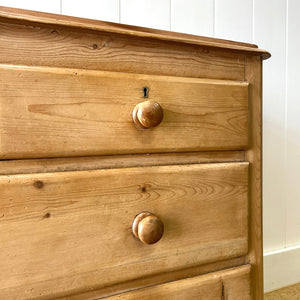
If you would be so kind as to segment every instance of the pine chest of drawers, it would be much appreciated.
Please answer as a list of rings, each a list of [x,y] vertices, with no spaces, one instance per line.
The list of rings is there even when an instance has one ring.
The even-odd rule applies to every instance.
[[[253,45],[81,19],[6,8],[0,8],[0,15],[0,198],[0,299],[9,299],[262,299],[261,174],[261,82],[262,60],[270,55]]]

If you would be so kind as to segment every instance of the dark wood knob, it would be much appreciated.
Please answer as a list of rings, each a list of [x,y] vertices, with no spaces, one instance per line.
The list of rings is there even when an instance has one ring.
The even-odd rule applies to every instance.
[[[145,244],[153,244],[159,241],[161,238],[163,234],[164,230],[164,225],[162,221],[156,216],[149,212],[143,212],[139,214],[135,217],[135,218],[132,225],[132,230],[135,237],[136,237]]]
[[[158,126],[161,122],[163,118],[163,110],[159,103],[152,101],[146,101],[140,103],[136,105],[133,111],[133,121],[138,128],[145,129],[152,128]]]

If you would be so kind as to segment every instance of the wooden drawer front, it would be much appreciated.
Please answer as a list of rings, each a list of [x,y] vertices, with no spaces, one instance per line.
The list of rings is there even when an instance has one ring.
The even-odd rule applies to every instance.
[[[132,292],[126,293],[111,297],[105,299],[114,300],[120,299],[127,300],[133,299],[146,300],[154,299],[167,300],[184,300],[182,299],[190,300],[194,299],[201,300],[220,300],[222,295],[222,284],[220,278],[209,275],[207,276],[201,276],[193,278],[176,281],[169,283],[156,286],[150,288],[146,288]]]
[[[0,107],[1,111],[0,122],[0,158],[21,158],[75,156],[110,154],[212,150],[246,149],[248,142],[248,84],[240,82],[204,79],[131,74],[71,69],[20,67],[10,67],[2,65],[0,69]],[[132,122],[132,112],[136,104],[146,100],[158,102],[163,108],[164,115],[162,123],[154,129],[138,130]],[[149,88],[148,98],[144,98],[143,87]]]
[[[25,298],[91,289],[149,275],[244,255],[247,253],[247,213],[248,163],[217,163],[213,164],[170,166],[83,171],[0,176],[1,203],[0,234],[0,272],[6,276],[0,277],[0,299]],[[134,217],[142,211],[150,211],[159,217],[164,223],[165,231],[161,240],[153,245],[146,245],[132,236],[131,227]]]
[[[148,288],[145,288],[131,292],[122,294],[107,298],[105,299],[114,300],[120,299],[125,300],[135,299],[144,300],[156,299],[167,300],[183,300],[181,299],[190,300],[194,299],[201,300],[250,300],[250,265],[247,265],[227,270],[208,274],[187,279],[180,280]]]
[[[42,18],[38,17],[38,26],[34,22],[30,27],[28,22],[19,20],[13,24],[8,12],[2,12],[0,27],[1,38],[0,57],[1,63],[19,65],[49,66],[124,72],[176,76],[181,76],[237,80],[244,80],[245,70],[245,52],[227,51],[232,47],[227,42],[223,45],[228,49],[222,52],[220,40],[209,41],[202,37],[190,40],[189,36],[181,37],[181,43],[168,41],[168,36],[165,40],[165,32],[155,35],[147,33],[145,35],[134,28],[124,34],[118,35],[120,24],[107,24],[87,26],[78,21],[63,21],[64,24],[73,25],[64,28],[58,25],[57,16],[51,26],[47,15],[45,24],[39,23]],[[207,46],[207,40],[210,45],[215,44],[217,48]],[[249,45],[238,44],[238,48]],[[94,30],[85,30],[81,27],[89,28]],[[258,50],[253,47],[247,50]],[[9,18],[5,21],[4,16]]]

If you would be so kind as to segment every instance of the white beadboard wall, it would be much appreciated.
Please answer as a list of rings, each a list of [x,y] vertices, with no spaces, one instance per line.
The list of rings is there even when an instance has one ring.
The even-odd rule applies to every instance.
[[[265,290],[268,291],[300,281],[300,97],[297,90],[297,82],[300,78],[299,74],[300,66],[300,36],[299,32],[300,24],[300,0],[294,0],[144,0],[4,0],[0,0],[0,5],[89,18],[194,34],[234,40],[254,43],[271,52],[272,58],[264,62],[264,72],[263,143],[264,147],[263,154],[263,177],[264,235],[265,269]]]

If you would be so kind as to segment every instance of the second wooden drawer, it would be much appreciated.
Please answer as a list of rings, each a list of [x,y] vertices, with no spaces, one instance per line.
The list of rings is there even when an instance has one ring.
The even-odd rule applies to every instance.
[[[167,166],[53,173],[0,176],[1,199],[0,255],[2,279],[0,279],[0,298],[5,299],[36,297],[42,295],[60,295],[67,291],[82,291],[149,275],[244,255],[247,253],[248,242],[247,231],[247,213],[248,163],[218,163],[214,164]],[[144,211],[149,211],[159,217],[164,224],[165,229],[161,240],[153,245],[146,245],[132,236],[131,228],[134,217]]]

